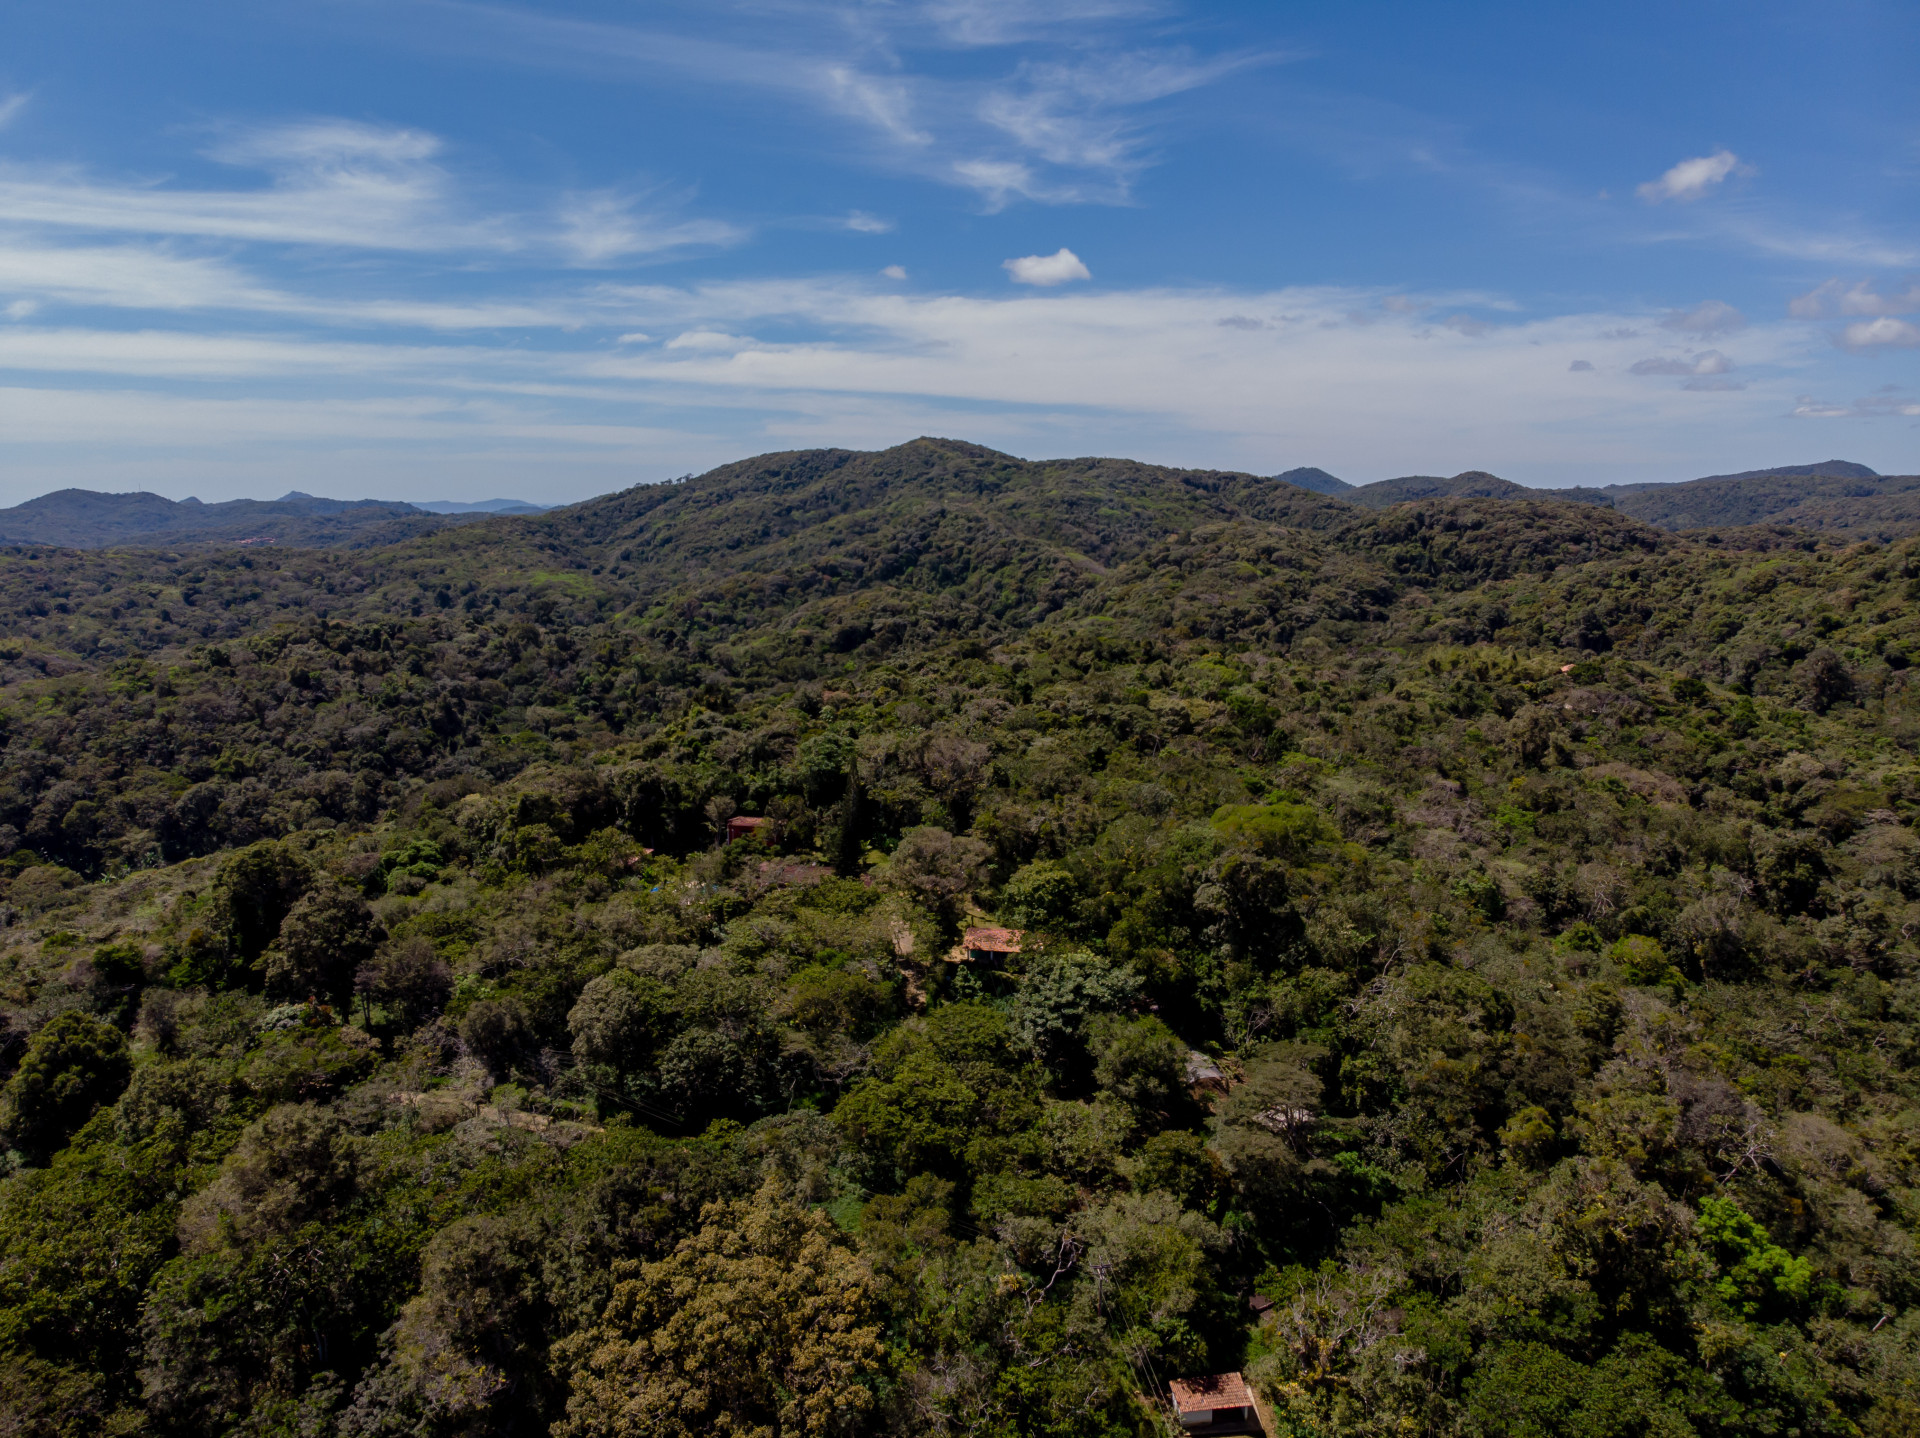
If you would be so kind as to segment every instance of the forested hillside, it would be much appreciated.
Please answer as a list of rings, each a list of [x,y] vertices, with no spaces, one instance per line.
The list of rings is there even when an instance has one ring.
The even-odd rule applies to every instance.
[[[274,501],[238,500],[204,504],[196,499],[173,501],[152,493],[109,494],[69,488],[0,511],[0,545],[55,545],[87,549],[165,545],[241,545],[274,544],[363,548],[394,543],[463,521],[470,507],[418,507],[400,502],[330,500],[294,492]],[[493,508],[494,503],[470,508]]]
[[[1843,544],[1786,526],[1674,535],[1602,505],[1452,496],[1368,509],[1269,479],[1095,460],[1041,464],[927,439],[891,451],[778,454],[528,519],[486,520],[365,551],[0,552],[0,1054],[0,1408],[12,1433],[74,1435],[1107,1435],[1165,1433],[1169,1379],[1242,1370],[1276,1435],[1904,1435],[1920,1429],[1920,959],[1919,539]],[[963,929],[987,923],[1022,931],[1004,963],[952,961]]]
[[[1413,501],[1452,498],[1494,498],[1541,502],[1575,502],[1608,506],[1645,523],[1673,531],[1720,529],[1757,525],[1783,525],[1826,534],[1840,540],[1888,542],[1920,532],[1920,476],[1882,476],[1863,466],[1838,460],[1669,483],[1640,483],[1589,488],[1531,489],[1479,470],[1449,477],[1411,476],[1352,487],[1318,471],[1291,471],[1281,476],[1372,510]]]

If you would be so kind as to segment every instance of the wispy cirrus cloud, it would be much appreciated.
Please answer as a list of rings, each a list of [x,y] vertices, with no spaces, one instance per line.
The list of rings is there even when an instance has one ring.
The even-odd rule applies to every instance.
[[[1284,58],[1273,52],[1198,55],[1186,49],[1126,44],[1108,36],[1089,44],[1088,25],[1160,14],[1165,6],[1106,0],[1072,0],[1046,7],[955,0],[952,4],[864,6],[755,5],[750,41],[665,6],[650,12],[645,23],[618,23],[542,13],[530,8],[456,0],[431,0],[415,9],[456,17],[462,43],[508,62],[719,85],[769,100],[800,104],[852,124],[864,138],[870,164],[975,191],[990,208],[1023,199],[1047,203],[1124,203],[1137,176],[1154,162],[1147,112],[1157,102],[1204,87],[1230,74]],[[935,63],[949,49],[992,49],[1017,43],[1052,53],[1021,56],[1001,73],[975,73]]]
[[[0,213],[9,223],[62,229],[395,250],[500,249],[514,242],[501,224],[456,216],[448,176],[433,161],[439,142],[419,132],[329,121],[272,126],[222,138],[211,150],[212,159],[267,172],[268,184],[224,189],[186,188],[153,181],[105,181],[72,169],[11,163],[0,167]]]
[[[906,8],[909,17],[931,25],[941,39],[959,46],[986,47],[1009,45],[1056,34],[1063,29],[1083,33],[1088,27],[1119,20],[1137,20],[1165,14],[1170,7],[1158,0],[1054,0],[1042,6],[1027,0],[927,0],[923,4]]]
[[[1920,399],[1898,386],[1888,385],[1874,393],[1844,404],[1823,400],[1811,395],[1799,395],[1796,399],[1793,415],[1802,418],[1829,419],[1841,418],[1870,419],[1894,416],[1920,418]]]
[[[111,310],[260,316],[348,326],[442,330],[509,329],[568,329],[607,321],[607,311],[590,287],[538,297],[466,296],[436,300],[403,283],[390,296],[362,291],[343,295],[303,292],[270,284],[231,258],[183,253],[163,245],[133,243],[53,243],[42,237],[0,231],[0,292],[19,319],[50,305]]]
[[[733,225],[644,211],[638,198],[605,192],[564,197],[556,213],[485,213],[473,209],[439,159],[443,146],[437,137],[415,129],[324,119],[227,132],[208,149],[209,159],[266,174],[266,183],[222,188],[176,186],[154,179],[104,179],[70,167],[0,163],[0,219],[17,228],[421,254],[559,255],[583,264],[735,243],[745,232]]]

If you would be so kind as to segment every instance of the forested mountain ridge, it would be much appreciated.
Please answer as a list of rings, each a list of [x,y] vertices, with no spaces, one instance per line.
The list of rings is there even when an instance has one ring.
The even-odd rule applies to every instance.
[[[1432,476],[1410,476],[1377,482],[1352,489],[1341,496],[1367,508],[1382,509],[1408,501],[1442,498],[1498,498],[1539,502],[1570,502],[1609,505],[1611,501],[1607,491],[1590,488],[1542,490],[1528,488],[1483,471],[1469,471],[1447,478]]]
[[[1907,1434],[1920,1418],[1920,953],[1918,540],[1838,545],[1783,527],[1675,535],[1597,505],[1447,496],[1371,511],[1262,478],[1094,460],[1037,466],[947,440],[884,451],[781,454],[532,518],[485,521],[354,554],[20,550],[1,556],[0,973],[9,1176],[0,1179],[0,1408],[20,1433],[287,1434],[1149,1434],[1168,1377],[1244,1369],[1280,1434]],[[989,919],[1026,934],[1002,973],[946,962],[961,928]],[[734,814],[769,818],[749,839],[719,842]]]
[[[152,493],[108,494],[68,488],[0,510],[0,544],[42,544],[90,549],[176,545],[277,544],[306,547],[369,547],[392,543],[467,519],[466,513],[435,513],[403,502],[329,500],[295,492],[273,501],[237,500],[204,504],[196,499],[173,501]]]
[[[1322,491],[1366,508],[1380,509],[1415,500],[1441,498],[1501,498],[1539,502],[1576,502],[1612,507],[1643,522],[1674,531],[1785,524],[1847,538],[1885,541],[1920,531],[1920,476],[1881,476],[1865,466],[1843,461],[1828,461],[1670,483],[1644,483],[1568,489],[1530,489],[1479,470],[1450,477],[1412,476]]]
[[[1644,521],[1672,530],[1764,523],[1789,524],[1846,538],[1884,538],[1920,530],[1920,476],[1883,476],[1828,472],[1833,469],[1852,471],[1864,466],[1817,466],[1698,480],[1670,486],[1634,486],[1610,490],[1616,507]]]

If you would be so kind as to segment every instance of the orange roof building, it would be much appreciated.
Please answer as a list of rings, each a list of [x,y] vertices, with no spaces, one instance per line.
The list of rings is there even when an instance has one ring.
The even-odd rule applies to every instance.
[[[726,829],[726,838],[729,843],[747,836],[770,822],[768,818],[751,816],[736,816],[727,820]]]
[[[1240,1372],[1174,1379],[1169,1385],[1170,1398],[1183,1430],[1191,1434],[1263,1434],[1252,1392]]]
[[[1025,931],[996,927],[976,927],[966,930],[953,957],[958,960],[982,963],[997,962],[1007,955],[1021,953],[1021,941]]]

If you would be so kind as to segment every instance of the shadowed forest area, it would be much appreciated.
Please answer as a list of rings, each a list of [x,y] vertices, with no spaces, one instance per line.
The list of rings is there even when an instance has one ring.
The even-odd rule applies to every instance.
[[[355,1438],[1157,1434],[1169,1379],[1240,1369],[1262,1395],[1275,1435],[1904,1435],[1920,1430],[1919,704],[1920,542],[1769,525],[1672,534],[1606,505],[1447,495],[1370,510],[1270,479],[1097,460],[1030,463],[950,440],[888,450],[778,454],[530,518],[488,519],[359,550],[0,550],[0,1131],[0,1409],[14,1434]],[[1003,963],[953,961],[962,930],[991,923],[1022,933]]]

